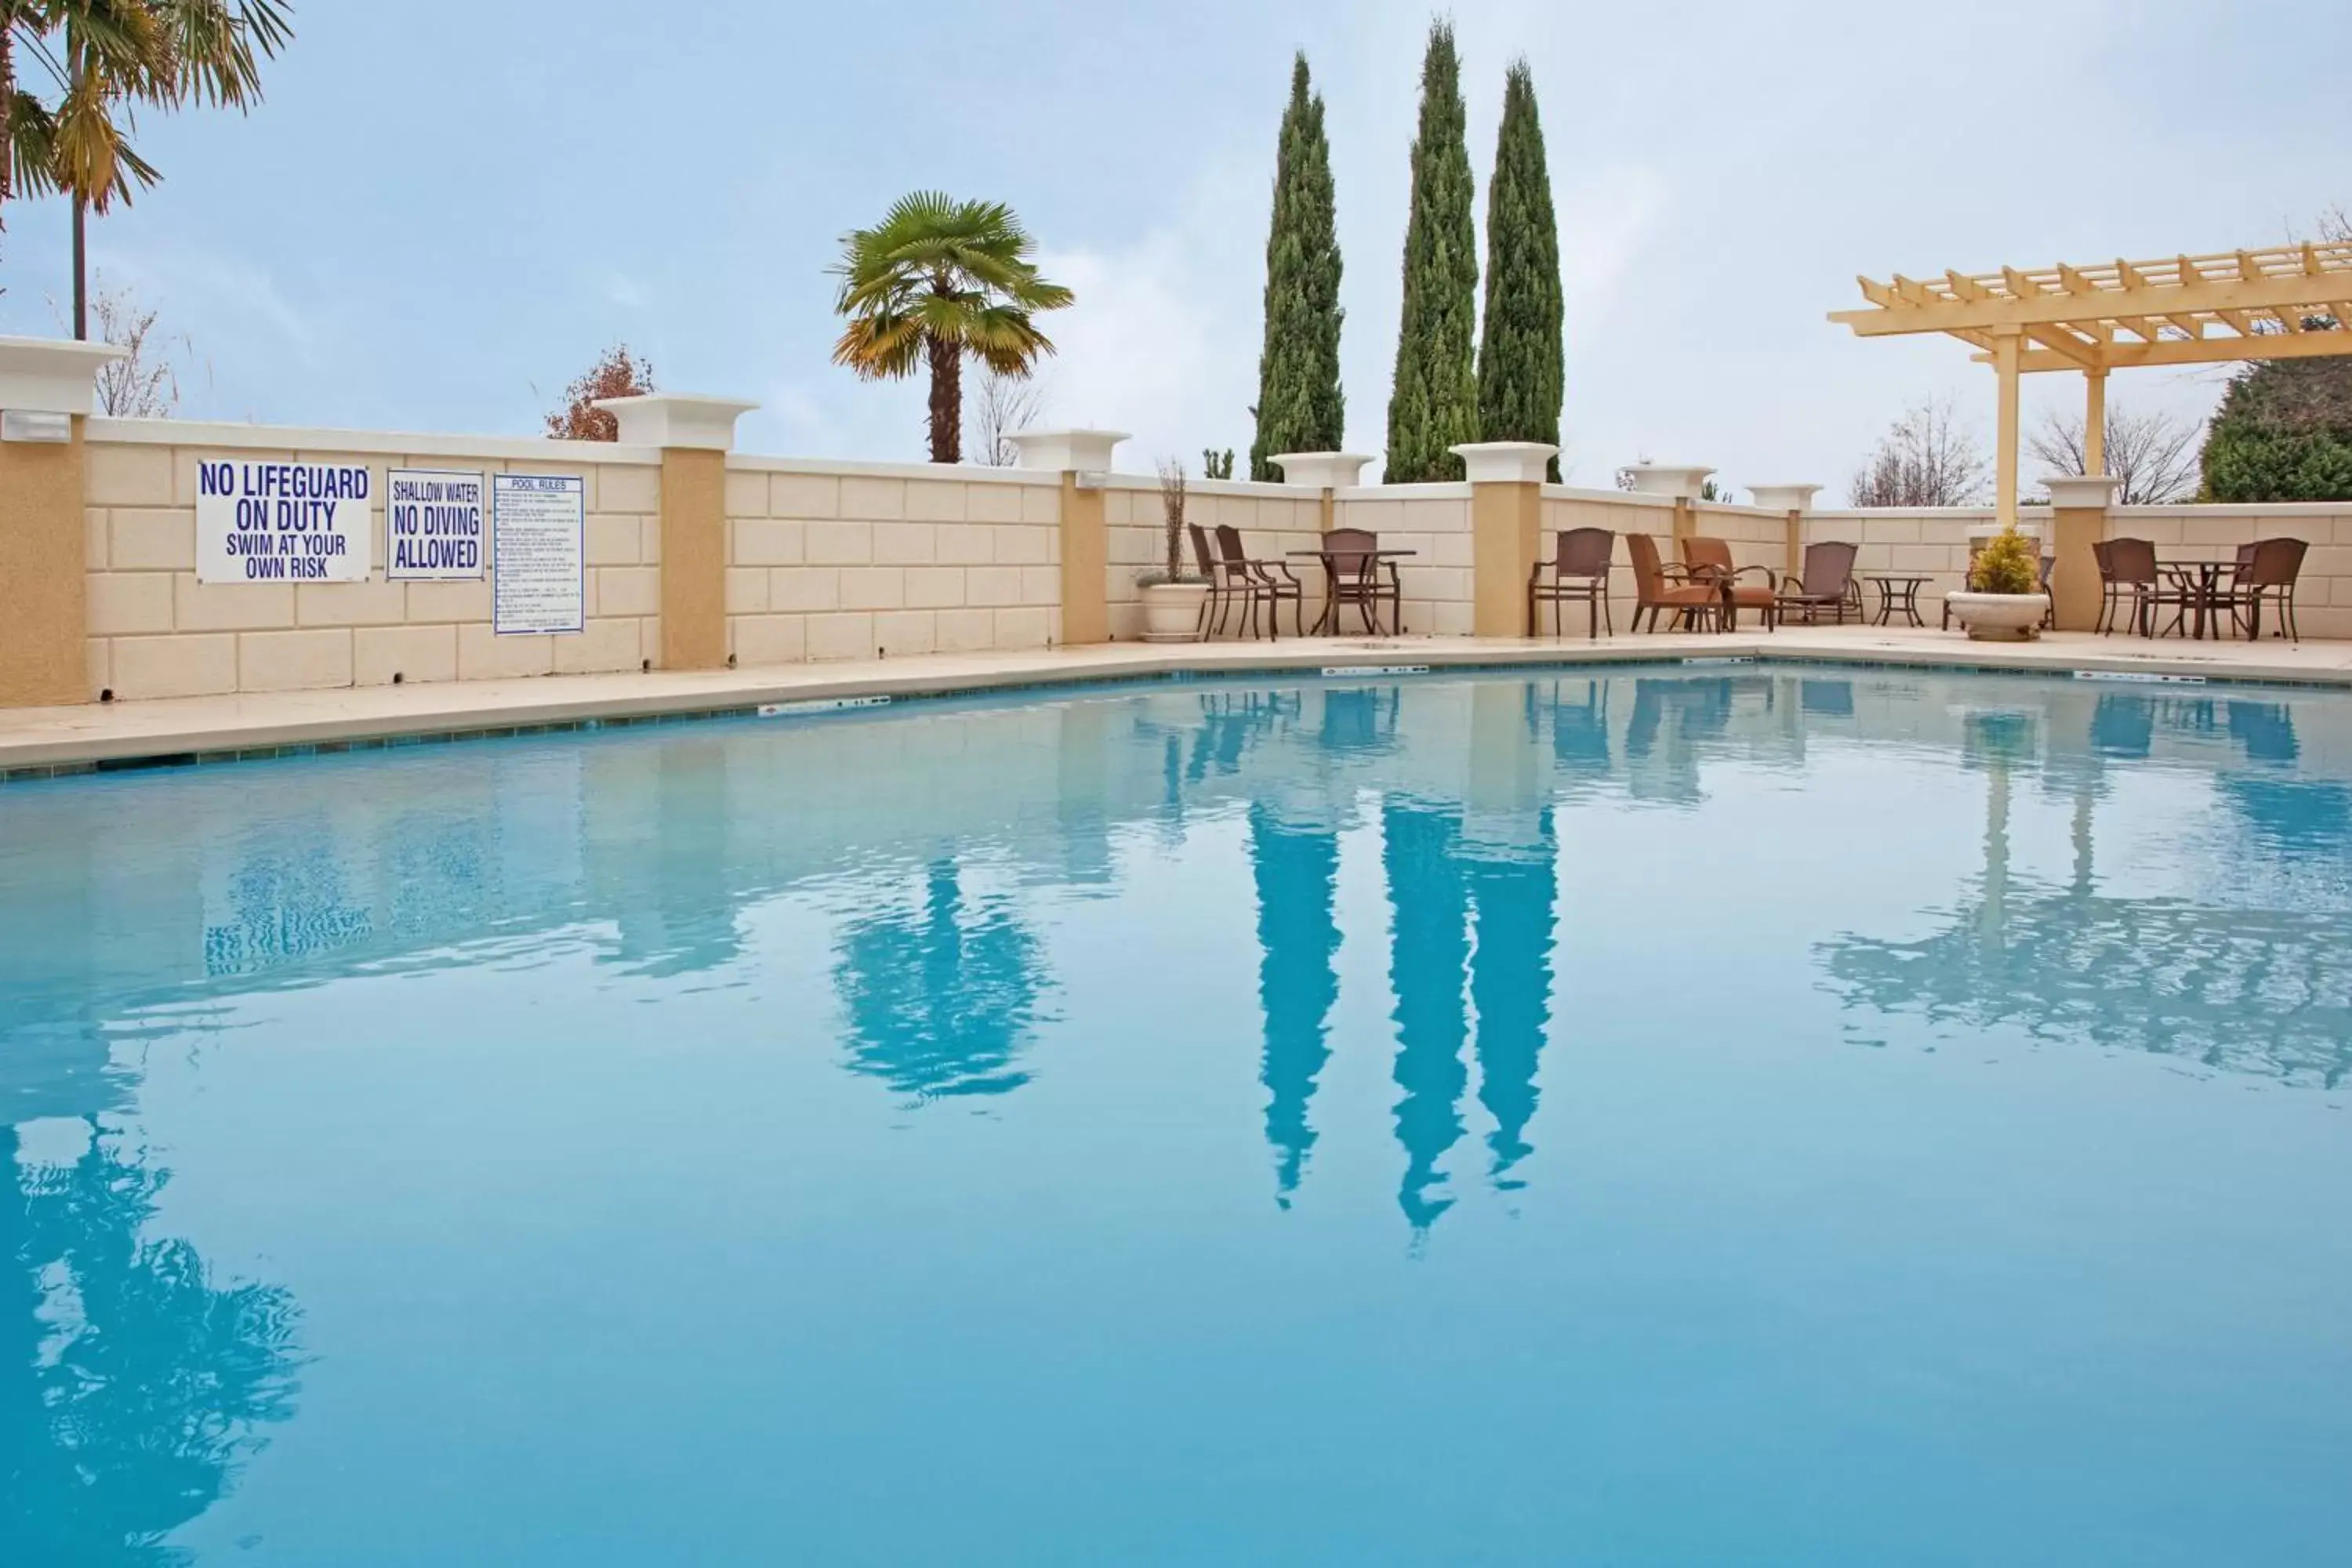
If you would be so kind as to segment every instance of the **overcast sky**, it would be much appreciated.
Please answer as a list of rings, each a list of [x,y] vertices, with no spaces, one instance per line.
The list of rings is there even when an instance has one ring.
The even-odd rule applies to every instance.
[[[831,262],[840,236],[915,186],[1008,200],[1040,237],[1045,267],[1079,301],[1047,322],[1063,353],[1045,371],[1049,420],[1132,430],[1120,467],[1250,441],[1271,163],[1293,47],[1304,47],[1328,102],[1346,274],[1344,363],[1351,450],[1381,451],[1425,4],[1124,3],[675,4],[659,14],[615,0],[405,0],[396,7],[304,0],[258,110],[147,120],[141,144],[167,181],[96,228],[95,257],[194,342],[183,414],[271,423],[531,434],[561,385],[616,338],[649,354],[664,388],[758,398],[740,444],[779,455],[920,459],[922,387],[871,387],[832,367]],[[1853,279],[2274,244],[2352,192],[2352,8],[2336,0],[2241,4],[1979,0],[1963,7],[1655,0],[1638,6],[1465,0],[1454,5],[1482,210],[1507,61],[1524,52],[1536,72],[1560,223],[1568,304],[1566,456],[1571,482],[1598,486],[1634,458],[1713,463],[1729,482],[1844,481],[1880,428],[1909,401],[1945,392],[1989,438],[1992,377],[1944,340],[1858,342],[1822,316],[1859,302]],[[0,249],[0,331],[55,332],[68,288],[63,214],[52,204],[12,204]],[[2207,409],[2216,377],[2153,370],[2117,379],[2117,402]],[[2046,376],[2032,400],[2078,402],[2080,378]]]

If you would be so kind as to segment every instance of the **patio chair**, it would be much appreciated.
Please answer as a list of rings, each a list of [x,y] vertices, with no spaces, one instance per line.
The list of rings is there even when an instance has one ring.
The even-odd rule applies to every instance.
[[[2041,625],[2042,629],[2055,629],[2055,596],[2051,584],[2056,559],[2054,554],[2044,554],[2040,557],[2038,583],[2039,590],[2045,597],[2045,610]]]
[[[1204,578],[1209,578],[1209,595],[1200,607],[1201,637],[1220,637],[1225,631],[1225,619],[1237,599],[1248,605],[1251,635],[1256,635],[1257,605],[1250,592],[1255,583],[1216,555],[1216,545],[1209,542],[1209,534],[1195,521],[1188,521],[1184,531],[1192,537],[1192,559]]]
[[[1776,629],[1780,592],[1779,575],[1766,566],[1735,567],[1729,543],[1720,539],[1694,537],[1680,541],[1682,558],[1694,580],[1717,582],[1725,588],[1729,626],[1736,626],[1738,611],[1750,608],[1761,614],[1767,631]],[[1759,574],[1764,578],[1762,584],[1740,583],[1740,577]]]
[[[2102,606],[2096,628],[2102,635],[2111,635],[2121,616],[2143,636],[2154,636],[2153,615],[2159,603],[2168,603],[2153,542],[2134,538],[2120,538],[2094,543],[2094,553],[2101,574]]]
[[[1651,631],[1656,632],[1660,612],[1672,612],[1668,630],[1694,628],[1723,629],[1727,616],[1725,588],[1720,583],[1695,578],[1686,568],[1664,563],[1654,538],[1644,533],[1628,533],[1626,540],[1633,573],[1637,600],[1632,628],[1639,633],[1646,611]]]
[[[2281,537],[2260,541],[2241,551],[2240,563],[2214,605],[2215,613],[2227,609],[2234,626],[2252,640],[2259,640],[2263,605],[2267,601],[2276,605],[2279,635],[2300,642],[2294,615],[2294,589],[2308,545],[2305,540]]]
[[[1820,542],[1805,547],[1802,574],[1780,580],[1775,608],[1776,618],[1784,622],[1793,614],[1801,614],[1807,624],[1817,624],[1821,615],[1829,614],[1836,624],[1843,625],[1849,612],[1861,618],[1860,596],[1853,571],[1859,545],[1842,542]]]
[[[1605,623],[1613,636],[1613,623],[1609,604],[1609,579],[1615,538],[1612,531],[1590,527],[1564,530],[1556,536],[1556,557],[1550,562],[1538,561],[1532,569],[1528,589],[1528,637],[1537,636],[1537,607],[1539,601],[1550,602],[1554,608],[1554,637],[1563,636],[1564,603],[1580,598],[1588,605],[1588,637],[1597,637]],[[1552,580],[1543,581],[1549,570]]]
[[[1328,559],[1329,589],[1332,596],[1332,630],[1339,629],[1339,610],[1351,605],[1358,608],[1369,635],[1399,635],[1402,633],[1401,581],[1394,563],[1377,556],[1378,536],[1371,531],[1354,528],[1336,528],[1324,534],[1323,548]],[[1383,602],[1393,608],[1393,634],[1383,634],[1380,616]]]
[[[1255,628],[1255,605],[1262,600],[1267,606],[1268,637],[1278,639],[1278,615],[1281,605],[1286,601],[1294,606],[1294,634],[1303,636],[1303,585],[1284,562],[1257,560],[1248,557],[1239,530],[1232,525],[1217,525],[1213,536],[1221,557],[1227,567],[1239,567],[1248,582],[1252,601],[1251,620]]]

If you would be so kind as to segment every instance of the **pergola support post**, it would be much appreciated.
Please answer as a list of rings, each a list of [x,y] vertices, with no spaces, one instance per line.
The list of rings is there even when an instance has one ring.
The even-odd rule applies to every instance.
[[[2084,449],[2084,475],[2088,477],[2105,477],[2106,470],[2105,435],[2106,369],[2094,366],[2084,372],[2086,385]]]
[[[1994,338],[1995,363],[1999,380],[1996,450],[1996,497],[1997,521],[2004,527],[2013,527],[2018,521],[2021,364],[2023,338],[2021,329],[2002,329]]]

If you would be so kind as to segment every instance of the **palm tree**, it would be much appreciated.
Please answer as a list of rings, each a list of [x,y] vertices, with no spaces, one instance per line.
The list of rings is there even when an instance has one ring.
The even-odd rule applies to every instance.
[[[1009,207],[1001,203],[956,201],[939,192],[915,192],[897,201],[879,225],[844,236],[842,259],[832,270],[841,280],[835,310],[850,319],[834,351],[834,360],[869,380],[903,378],[927,360],[930,375],[929,424],[931,461],[950,464],[961,460],[961,370],[967,353],[1002,375],[1025,376],[1055,346],[1034,323],[1033,312],[1065,308],[1074,300],[1070,289],[1043,279],[1030,258],[1034,243]]]
[[[247,110],[259,96],[259,58],[273,56],[291,36],[283,0],[0,0],[0,137],[8,155],[0,162],[0,203],[17,192],[63,191],[72,197],[75,336],[87,337],[86,216],[91,211],[103,215],[118,198],[128,205],[131,187],[152,186],[162,175],[130,145],[137,104],[173,109],[188,101]],[[58,98],[53,109],[20,86],[15,68],[19,48],[46,67]]]

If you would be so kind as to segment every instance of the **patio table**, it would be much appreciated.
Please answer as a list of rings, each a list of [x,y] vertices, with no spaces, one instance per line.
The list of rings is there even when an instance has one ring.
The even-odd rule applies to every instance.
[[[2189,599],[2193,640],[2205,640],[2210,624],[2217,639],[2222,635],[2213,613],[2219,607],[2223,573],[2233,570],[2233,563],[2211,561],[2158,563],[2158,570],[2176,584]]]
[[[1918,593],[1931,579],[1929,575],[1884,573],[1864,573],[1858,574],[1862,580],[1872,584],[1876,590],[1878,605],[1874,625],[1889,626],[1893,614],[1905,614],[1911,627],[1924,626],[1916,604]]]
[[[1326,595],[1322,612],[1309,635],[1319,636],[1337,628],[1339,559],[1343,557],[1350,562],[1389,560],[1417,555],[1417,550],[1383,548],[1367,551],[1356,550],[1335,552],[1326,549],[1304,549],[1286,552],[1288,557],[1318,559],[1322,563],[1325,577]],[[1380,636],[1376,605],[1372,612],[1372,631]]]

